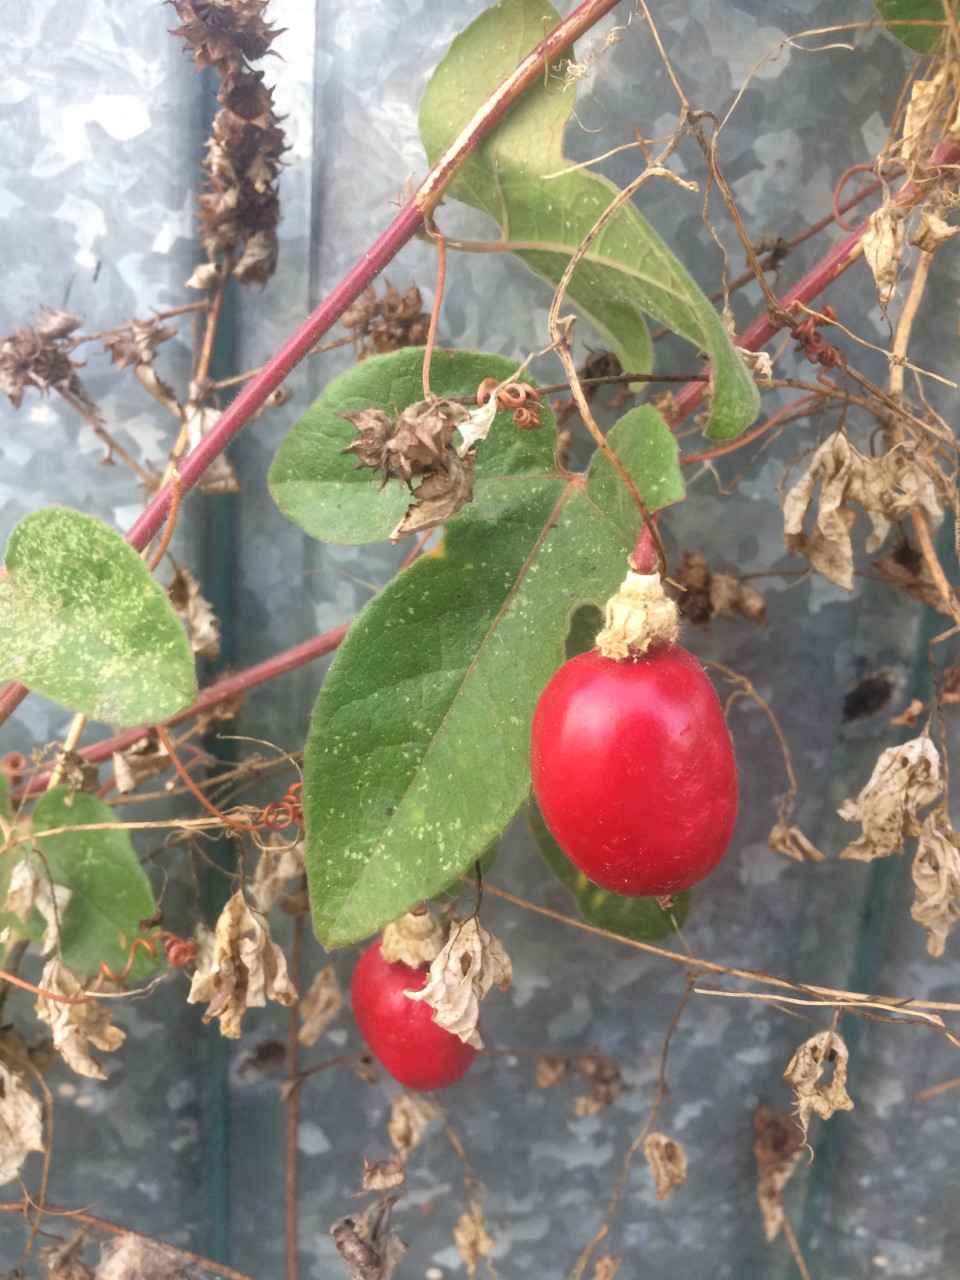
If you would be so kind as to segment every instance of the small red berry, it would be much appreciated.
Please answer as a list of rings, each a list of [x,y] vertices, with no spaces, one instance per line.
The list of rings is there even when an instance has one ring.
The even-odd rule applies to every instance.
[[[531,767],[535,795],[548,828],[574,865],[598,886],[630,896],[668,896],[698,883],[716,866],[730,843],[737,812],[737,775],[733,749],[718,697],[703,668],[688,651],[676,644],[658,644],[643,657],[614,660],[594,651],[572,658],[557,671],[539,699],[532,726]]]
[[[360,1031],[377,1060],[402,1085],[413,1090],[433,1090],[448,1087],[462,1078],[475,1058],[476,1050],[433,1021],[431,1007],[425,1003],[407,998],[404,990],[422,990],[429,973],[429,964],[414,968],[400,961],[389,963],[382,956],[378,939],[365,951],[354,971],[351,988],[353,1010]]]

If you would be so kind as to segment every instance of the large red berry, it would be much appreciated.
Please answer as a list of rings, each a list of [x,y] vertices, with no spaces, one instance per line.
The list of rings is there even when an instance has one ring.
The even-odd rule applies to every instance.
[[[661,644],[642,657],[614,660],[593,651],[571,659],[558,670],[539,699],[532,726],[531,763],[534,791],[547,826],[566,855],[591,880],[606,889],[631,896],[666,896],[702,881],[721,859],[731,839],[737,812],[737,772],[732,745],[717,696],[702,666],[679,644]]]
[[[382,957],[378,939],[365,951],[354,971],[351,989],[353,1010],[359,1029],[375,1057],[399,1083],[413,1090],[434,1090],[451,1086],[464,1076],[477,1051],[432,1020],[433,1009],[424,1002],[411,1000],[404,995],[404,990],[420,990],[425,984],[429,971],[429,965],[414,968],[402,962],[389,963]]]

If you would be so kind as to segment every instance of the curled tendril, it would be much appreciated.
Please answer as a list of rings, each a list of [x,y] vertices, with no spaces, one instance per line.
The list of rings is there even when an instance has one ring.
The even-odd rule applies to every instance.
[[[511,382],[500,385],[495,377],[483,379],[478,389],[476,399],[479,406],[487,404],[494,393],[496,393],[497,403],[502,410],[513,411],[514,425],[523,430],[537,429],[541,425],[539,416],[540,396],[536,389],[528,384]]]

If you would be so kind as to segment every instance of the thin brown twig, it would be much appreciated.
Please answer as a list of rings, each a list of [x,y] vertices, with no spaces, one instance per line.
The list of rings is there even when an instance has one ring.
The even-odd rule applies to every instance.
[[[602,1222],[591,1240],[580,1255],[567,1280],[580,1280],[593,1252],[608,1233],[612,1218],[625,1186],[633,1159],[656,1122],[662,1105],[669,1093],[666,1081],[666,1067],[671,1041],[691,994],[696,975],[692,970],[686,976],[685,988],[666,1032],[661,1051],[656,1085],[653,1100],[646,1121],[629,1146],[623,1160],[619,1177],[609,1202]]]
[[[261,367],[257,367],[227,378],[206,382],[207,391],[214,391],[228,388],[250,380],[258,375],[261,371]],[[350,335],[344,337],[315,345],[306,353],[304,358],[354,344],[354,337]]]
[[[130,330],[134,321],[129,321],[122,324],[91,333],[85,333],[69,339],[66,345],[71,349],[80,345]],[[205,300],[184,304],[177,307],[158,311],[151,308],[154,312],[154,319],[160,320],[167,319],[192,312],[200,311],[206,308],[207,304]]]
[[[960,1086],[960,1076],[946,1081],[915,1094],[914,1101],[918,1103],[926,1101]]]
[[[100,414],[95,406],[89,405],[75,396],[69,391],[60,389],[60,395],[93,429],[98,438],[103,442],[111,453],[115,453],[139,478],[148,489],[152,489],[155,482],[155,476],[151,476],[111,434],[104,425]]]
[[[166,519],[166,527],[159,546],[149,565],[150,573],[155,572],[161,563],[168,549],[174,533],[179,513],[181,498],[181,489],[178,472],[175,467],[172,474],[173,492],[170,507]]]
[[[790,1251],[802,1280],[811,1280],[810,1273],[806,1265],[791,1223],[785,1209],[782,1215],[781,1226]]]
[[[286,1259],[286,1280],[298,1280],[298,1129],[300,1088],[290,1088],[286,1094],[285,1207]],[[291,1082],[299,1078],[299,1040],[300,1018],[298,997],[289,1010],[287,1044],[287,1081]],[[301,983],[304,916],[299,912],[294,919],[290,966],[290,978],[298,993]],[[301,889],[306,890],[306,877],[302,877]]]
[[[70,1219],[118,1236],[130,1235],[160,1246],[180,1255],[185,1261],[205,1269],[227,1280],[254,1280],[247,1274],[177,1246],[169,1245],[157,1238],[114,1223],[79,1210],[71,1210],[47,1205],[44,1210],[47,1214]],[[28,1201],[0,1202],[0,1213],[25,1213],[29,1207]]]
[[[815,402],[823,398],[817,395],[811,395],[784,407],[758,426],[732,440],[726,441],[707,450],[681,455],[679,461],[681,466],[691,465],[698,462],[703,462],[738,450],[753,442],[773,428],[782,425],[796,417],[808,416],[818,410]],[[799,413],[802,406],[809,406]]]

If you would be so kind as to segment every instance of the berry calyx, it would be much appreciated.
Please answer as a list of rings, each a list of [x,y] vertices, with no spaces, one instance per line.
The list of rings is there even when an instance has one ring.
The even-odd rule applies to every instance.
[[[534,791],[548,829],[575,866],[600,887],[628,896],[670,896],[699,882],[717,865],[730,843],[737,812],[737,774],[733,749],[717,694],[699,662],[680,645],[658,641],[643,656],[614,659],[593,651],[571,659],[552,677],[537,705],[532,727],[531,763]]]
[[[430,1006],[406,997],[405,990],[422,990],[429,976],[429,964],[413,967],[401,961],[389,962],[382,955],[378,938],[364,953],[354,971],[351,988],[353,1010],[360,1031],[376,1059],[399,1083],[412,1090],[437,1090],[453,1085],[465,1075],[476,1054],[476,1049],[434,1022]]]

